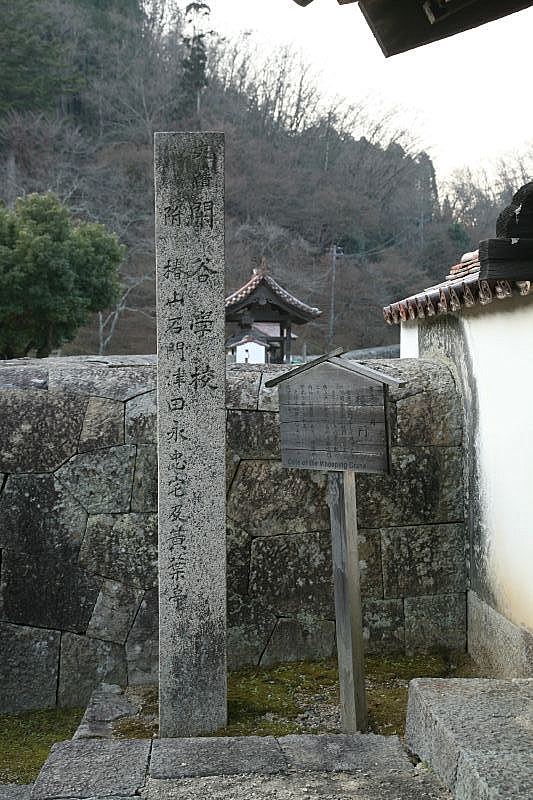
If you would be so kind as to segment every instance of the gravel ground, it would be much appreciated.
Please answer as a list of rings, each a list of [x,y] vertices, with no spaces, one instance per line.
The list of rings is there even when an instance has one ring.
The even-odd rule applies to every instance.
[[[215,777],[166,781],[149,780],[142,794],[143,800],[452,800],[451,796],[428,771],[414,771],[410,777],[367,773],[358,775],[339,773],[296,773],[279,776],[253,776]]]

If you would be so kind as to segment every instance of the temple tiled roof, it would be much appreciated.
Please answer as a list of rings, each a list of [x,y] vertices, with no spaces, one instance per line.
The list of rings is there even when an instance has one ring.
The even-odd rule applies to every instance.
[[[486,306],[494,300],[502,300],[514,296],[526,296],[533,293],[531,253],[533,240],[533,181],[522,186],[515,194],[509,206],[499,215],[496,225],[496,239],[490,239],[480,242],[479,249],[464,255],[459,264],[453,266],[443,282],[387,306],[383,310],[385,321],[391,325],[426,317],[460,311],[463,307]]]
[[[459,264],[452,267],[445,281],[383,308],[384,320],[390,325],[422,318],[459,311],[463,308],[478,305],[485,306],[496,300],[503,300],[514,295],[525,296],[533,292],[533,281],[480,280],[479,275],[480,268],[478,252],[467,254]]]
[[[312,307],[297,298],[285,289],[266,272],[266,268],[262,267],[261,269],[255,270],[250,280],[239,289],[228,296],[225,301],[225,309],[229,310],[236,306],[244,300],[251,296],[255,290],[259,288],[262,283],[269,287],[274,294],[282,301],[296,310],[312,318],[320,316],[323,312],[316,307]]]

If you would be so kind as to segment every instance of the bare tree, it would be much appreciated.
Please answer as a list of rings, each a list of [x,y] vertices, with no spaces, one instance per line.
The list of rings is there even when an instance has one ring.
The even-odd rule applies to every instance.
[[[98,319],[99,355],[104,355],[112,341],[116,331],[117,325],[122,315],[126,312],[130,312],[143,315],[150,319],[155,321],[156,317],[155,313],[149,313],[141,308],[128,305],[133,292],[145,282],[153,280],[152,276],[146,275],[135,279],[130,278],[115,306],[107,315],[103,312],[98,312]]]

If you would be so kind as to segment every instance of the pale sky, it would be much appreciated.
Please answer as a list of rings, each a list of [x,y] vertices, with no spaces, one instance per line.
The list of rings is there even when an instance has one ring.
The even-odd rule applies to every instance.
[[[437,43],[386,60],[356,4],[341,6],[334,0],[316,0],[306,8],[299,7],[291,0],[211,0],[213,28],[229,38],[244,30],[254,32],[254,38],[266,54],[275,47],[289,44],[317,72],[319,85],[324,94],[339,95],[354,101],[370,94],[387,106],[402,107],[407,123],[416,128],[420,144],[433,157],[441,182],[454,168],[487,166],[505,152],[520,152],[529,143],[533,143],[533,104],[530,90],[533,8]]]

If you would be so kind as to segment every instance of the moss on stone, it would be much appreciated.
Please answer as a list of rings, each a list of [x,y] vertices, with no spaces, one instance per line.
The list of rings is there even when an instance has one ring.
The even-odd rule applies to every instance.
[[[0,715],[0,783],[29,783],[34,781],[52,746],[56,742],[72,738],[82,718],[85,709],[52,709],[27,712],[19,715]]]
[[[336,660],[330,659],[316,662],[298,662],[266,668],[248,668],[228,674],[228,697],[229,725],[216,734],[221,736],[252,735],[268,735],[281,736],[293,733],[318,733],[338,730],[335,719],[338,703],[338,676]],[[478,677],[480,670],[465,653],[451,654],[434,654],[411,657],[401,656],[370,656],[365,661],[370,731],[386,735],[404,734],[409,679],[417,677]],[[79,709],[55,709],[0,717],[0,782],[30,782],[34,780],[54,742],[71,738],[80,721],[83,711]],[[135,716],[118,720],[113,727],[117,738],[150,738],[157,735],[158,692],[155,686],[129,687],[125,693],[140,711]],[[310,720],[306,713],[312,707],[319,708],[314,720]]]
[[[158,687],[153,685],[129,686],[125,691],[126,696],[138,709],[140,714],[147,715],[157,715],[159,708]]]
[[[418,677],[434,678],[439,677],[449,678],[454,677],[479,677],[480,669],[466,653],[435,653],[408,657],[399,655],[387,657],[380,656],[368,657],[365,662],[369,719],[369,728],[373,732],[385,735],[404,735],[405,728],[409,681]]]
[[[126,697],[138,710],[136,715],[119,719],[113,723],[113,733],[116,738],[127,739],[134,738],[149,739],[158,735],[158,716],[159,706],[158,687],[153,685],[128,686],[125,691]]]
[[[336,663],[332,659],[318,662],[298,662],[266,668],[249,668],[231,673],[228,678],[228,726],[216,735],[283,735],[305,732],[305,725],[298,718],[305,710],[311,696],[319,696],[332,703],[336,703],[338,692]]]
[[[148,718],[141,716],[134,716],[117,720],[113,725],[113,734],[115,738],[122,739],[150,739],[156,737],[158,732],[158,719]]]
[[[334,728],[325,721],[322,726],[310,725],[305,718],[306,709],[315,703],[332,710],[339,703],[337,662],[333,659],[313,662],[298,662],[267,668],[250,668],[229,674],[228,683],[228,701],[229,725],[217,735],[285,735],[290,733],[329,732]],[[465,653],[447,654],[435,653],[415,656],[370,656],[365,659],[369,727],[371,731],[385,735],[404,734],[409,680],[418,677],[473,677],[479,675],[479,668]]]
[[[244,713],[255,716],[266,713],[277,713],[289,718],[293,718],[303,711],[302,703],[297,701],[297,694],[306,695],[325,689],[329,692],[334,688],[336,694],[337,674],[336,663],[332,660],[313,662],[296,662],[268,668],[256,668],[230,673],[228,681],[228,696],[229,718],[237,717]]]

